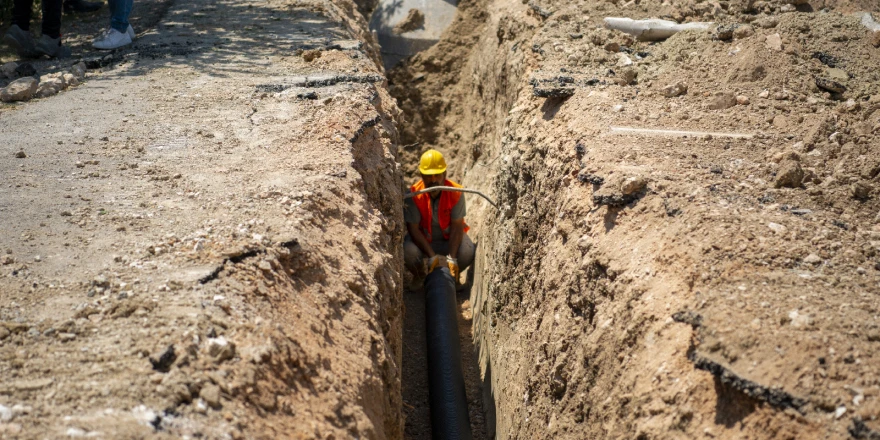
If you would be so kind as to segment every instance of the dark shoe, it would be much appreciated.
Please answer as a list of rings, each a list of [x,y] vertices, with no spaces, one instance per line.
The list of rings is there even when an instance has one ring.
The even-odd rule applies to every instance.
[[[103,2],[91,2],[83,0],[66,0],[63,4],[64,12],[69,14],[76,13],[82,13],[93,12],[99,10],[103,6]]]
[[[69,57],[71,53],[69,48],[66,47],[61,44],[61,38],[52,38],[46,35],[43,35],[35,42],[34,46],[35,52],[39,55],[46,55],[52,58],[64,58]]]
[[[13,49],[14,49],[20,58],[34,58],[40,55],[36,53],[33,39],[30,33],[21,29],[21,28],[16,25],[12,25],[4,36],[3,41]]]

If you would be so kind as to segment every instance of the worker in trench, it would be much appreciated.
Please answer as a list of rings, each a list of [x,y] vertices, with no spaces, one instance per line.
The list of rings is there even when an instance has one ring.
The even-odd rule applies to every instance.
[[[407,227],[407,235],[404,241],[404,254],[405,266],[414,276],[412,287],[421,287],[424,277],[438,266],[447,265],[458,287],[460,270],[467,269],[474,261],[475,245],[467,235],[468,227],[465,222],[466,209],[465,198],[461,192],[439,190],[422,194],[406,199],[404,217]],[[439,151],[430,149],[421,156],[419,166],[420,180],[411,186],[412,193],[428,188],[443,186],[462,188],[462,186],[446,178],[447,165],[443,156]]]

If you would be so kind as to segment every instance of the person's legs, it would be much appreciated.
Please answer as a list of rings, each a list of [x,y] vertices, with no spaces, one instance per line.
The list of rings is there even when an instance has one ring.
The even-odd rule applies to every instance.
[[[28,31],[32,14],[33,0],[14,0],[12,12],[12,23],[20,28],[21,30]]]
[[[43,14],[42,21],[42,34],[54,39],[60,38],[61,32],[62,2],[64,0],[42,0],[42,10]]]
[[[475,255],[475,245],[466,233],[463,236],[462,241],[459,247],[458,256],[457,260],[458,260],[459,269],[463,270],[469,267],[473,264]]]
[[[12,12],[12,24],[3,37],[3,42],[12,48],[21,58],[32,58],[39,55],[35,53],[33,38],[29,32],[29,28],[32,12],[33,0],[14,0]]]
[[[111,14],[110,28],[106,30],[93,41],[93,47],[104,50],[111,50],[131,44],[134,37],[134,33],[128,22],[128,18],[133,6],[133,0],[107,0]]]
[[[110,7],[111,15],[111,27],[122,33],[126,33],[128,29],[129,25],[128,19],[133,7],[133,0],[107,0]]]
[[[426,256],[410,239],[407,234],[403,244],[404,248],[404,263],[406,268],[412,273],[417,276],[424,276],[421,269],[422,261]]]

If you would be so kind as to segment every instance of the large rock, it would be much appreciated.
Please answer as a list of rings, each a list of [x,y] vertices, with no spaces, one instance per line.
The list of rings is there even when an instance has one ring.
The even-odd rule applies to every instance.
[[[786,159],[781,162],[776,177],[774,184],[775,188],[781,188],[785,187],[792,188],[797,188],[801,186],[804,178],[804,173],[798,161],[790,159]]]
[[[31,77],[25,77],[12,82],[0,92],[0,99],[4,102],[10,102],[26,100],[30,99],[36,92],[38,88],[38,81]]]
[[[676,82],[678,83],[671,84],[664,87],[660,91],[663,96],[671,98],[672,97],[676,97],[687,93],[688,89],[688,85],[683,82]]]
[[[57,93],[66,87],[62,79],[56,78],[52,78],[40,82],[38,88],[36,92],[36,97],[41,98],[51,96]]]
[[[721,110],[730,108],[737,105],[737,101],[736,97],[733,93],[723,92],[719,92],[714,95],[709,103],[709,109],[714,110]]]
[[[754,28],[750,25],[743,25],[736,28],[733,32],[733,37],[737,39],[742,39],[747,38],[755,34]]]
[[[784,47],[783,48],[783,43],[780,34],[777,33],[766,36],[766,47],[774,51],[782,51]]]
[[[73,75],[78,79],[81,80],[85,78],[87,67],[84,62],[80,62],[71,67],[70,72]]]

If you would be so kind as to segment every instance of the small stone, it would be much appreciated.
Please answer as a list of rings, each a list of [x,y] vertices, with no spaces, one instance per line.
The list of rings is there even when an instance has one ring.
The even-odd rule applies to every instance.
[[[875,47],[880,48],[880,31],[874,31],[870,33],[869,37],[869,41],[871,45]]]
[[[589,251],[593,245],[593,241],[590,236],[585,234],[585,235],[581,236],[577,243],[577,247],[583,252]]]
[[[736,95],[736,101],[738,105],[749,105],[750,101],[750,99],[746,96],[742,95],[738,95],[737,97]]]
[[[799,313],[797,310],[794,310],[789,313],[790,325],[796,328],[802,328],[807,327],[813,324],[813,319],[808,315]]]
[[[807,264],[815,265],[820,263],[824,260],[820,257],[814,253],[812,253],[808,255],[808,256],[804,258],[803,262]]]
[[[88,433],[84,430],[79,428],[73,427],[71,427],[66,430],[65,435],[65,436],[75,438],[81,437],[85,437]]]
[[[201,389],[199,393],[199,397],[204,400],[207,405],[214,409],[219,409],[221,406],[221,400],[220,389],[218,385],[212,384],[205,384]]]
[[[736,28],[733,33],[734,38],[738,39],[742,39],[747,38],[755,34],[754,28],[750,25],[743,25]]]
[[[847,81],[849,78],[849,74],[845,70],[838,68],[826,68],[826,74],[828,78],[834,81]]]
[[[68,86],[75,86],[79,84],[80,83],[79,79],[72,74],[68,73],[64,73],[62,77],[64,82]]]
[[[4,265],[8,265],[13,263],[15,262],[14,258],[8,255],[3,255],[5,256],[0,257],[0,264]]]
[[[321,57],[321,52],[322,51],[314,49],[316,50],[309,50],[303,51],[302,56],[303,60],[307,62],[311,62],[315,60],[316,59]]]
[[[727,92],[717,92],[713,97],[709,103],[708,108],[711,110],[722,110],[730,108],[737,104],[736,96],[731,93]]]
[[[16,73],[16,71],[18,64],[14,62],[8,62],[0,66],[0,73],[9,79],[15,79],[19,76]]]
[[[44,379],[24,380],[20,380],[12,383],[13,388],[19,391],[36,391],[44,388],[54,383],[54,378],[42,378]]]
[[[835,419],[839,419],[847,412],[847,408],[844,406],[840,406],[835,410],[834,417]]]
[[[870,184],[863,181],[859,181],[851,185],[851,194],[852,198],[862,201],[867,200],[870,196],[872,188]]]
[[[169,371],[174,362],[178,358],[173,344],[169,344],[166,349],[152,357],[148,358],[154,370],[165,373]]]
[[[637,76],[637,72],[631,68],[626,68],[618,71],[618,76],[617,80],[620,85],[628,85],[633,84]]]
[[[768,98],[770,94],[769,90],[765,90],[767,89],[764,90],[758,94],[758,97],[764,99]]]
[[[778,234],[782,234],[786,232],[787,228],[783,225],[777,223],[771,222],[769,224],[768,222],[768,227],[773,231]]]
[[[734,37],[734,32],[738,26],[735,24],[727,24],[725,25],[720,25],[716,27],[713,33],[713,38],[717,40],[726,41],[730,40]]]
[[[42,98],[54,95],[64,88],[64,84],[62,80],[58,79],[51,79],[39,83],[38,88],[36,92],[36,97]]]
[[[624,107],[623,106],[619,104],[612,107],[612,111],[617,113],[623,111]]]
[[[780,114],[781,115],[775,115],[772,120],[772,124],[776,127],[781,129],[785,129],[788,125],[788,120],[785,116]]]
[[[209,355],[214,358],[215,362],[221,362],[233,358],[235,354],[235,344],[227,340],[222,336],[216,338],[209,338],[207,342]]]
[[[618,43],[614,42],[610,42],[606,44],[605,43],[604,48],[607,52],[616,53],[620,52],[620,46]]]
[[[621,191],[624,196],[630,196],[640,192],[646,188],[647,184],[647,179],[640,177],[629,177],[623,181],[621,187]]]
[[[688,85],[683,82],[677,82],[677,83],[665,86],[660,91],[663,96],[670,98],[680,96],[688,92]]]
[[[76,334],[72,333],[59,333],[57,336],[60,341],[63,342],[68,342],[73,340],[76,338]]]
[[[634,63],[630,57],[623,53],[618,53],[617,55],[618,59],[617,66],[623,67],[630,66]]]
[[[0,91],[0,99],[4,102],[11,102],[27,100],[31,98],[36,93],[38,86],[38,81],[31,77],[24,77],[11,82],[8,86]]]
[[[34,258],[35,263],[36,262],[40,262],[42,261],[42,257],[40,255],[36,255]]]
[[[269,262],[265,260],[261,260],[258,264],[258,268],[263,271],[266,272],[270,272],[272,271],[272,267],[270,263]]]
[[[846,87],[844,85],[830,79],[816,77],[815,82],[816,86],[824,90],[828,91],[832,93],[842,93],[846,91]]]
[[[7,422],[11,421],[14,415],[13,414],[12,409],[1,404],[0,405],[0,421]]]
[[[861,106],[859,102],[858,102],[853,99],[848,99],[846,102],[841,105],[841,109],[845,111],[850,113],[855,112],[861,110]]]
[[[207,413],[208,406],[204,399],[199,398],[195,402],[194,407],[194,411],[200,414],[204,414]]]
[[[14,154],[14,157],[19,159],[26,158],[28,157],[24,151],[22,150]]]
[[[81,80],[84,78],[87,70],[87,68],[84,62],[80,62],[71,67],[70,72],[73,75],[78,79]]]
[[[767,35],[765,42],[765,46],[769,49],[776,51],[783,51],[783,45],[781,37],[778,33]]]
[[[758,19],[753,22],[756,26],[767,29],[776,27],[778,24],[778,18],[771,16],[763,17]]]

